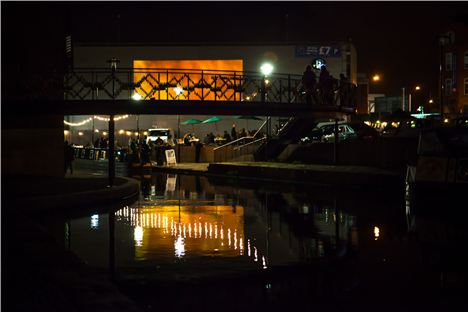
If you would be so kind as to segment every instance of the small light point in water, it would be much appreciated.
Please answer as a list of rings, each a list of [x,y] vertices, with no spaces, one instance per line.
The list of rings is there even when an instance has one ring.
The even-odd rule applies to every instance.
[[[374,228],[374,239],[377,240],[378,240],[378,239],[380,235],[380,230],[376,225]]]

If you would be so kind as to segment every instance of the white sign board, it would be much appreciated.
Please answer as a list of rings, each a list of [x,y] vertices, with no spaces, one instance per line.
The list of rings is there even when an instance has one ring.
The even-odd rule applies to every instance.
[[[176,186],[177,176],[174,174],[167,174],[166,187],[166,191],[174,192],[176,188]]]
[[[176,159],[175,150],[173,149],[168,149],[170,150],[166,150],[165,152],[167,164],[168,166],[172,165],[176,165],[177,164]]]

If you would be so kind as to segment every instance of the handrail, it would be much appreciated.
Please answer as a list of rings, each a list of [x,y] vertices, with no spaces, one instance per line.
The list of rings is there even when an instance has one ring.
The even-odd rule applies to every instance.
[[[273,74],[268,77],[269,83],[265,84],[265,76],[257,72],[216,70],[180,69],[146,69],[142,68],[126,69],[118,69],[113,73],[108,69],[92,69],[77,68],[65,74],[64,84],[65,96],[67,100],[94,100],[100,92],[99,100],[110,99],[114,96],[118,99],[124,97],[129,99],[138,94],[142,100],[185,100],[208,101],[240,101],[250,98],[249,100],[275,103],[290,102],[292,97],[297,102],[296,87],[301,83],[301,76],[288,74]],[[115,89],[110,87],[115,84]]]
[[[242,140],[244,140],[248,138],[255,138],[252,136],[245,136],[229,142],[223,145],[213,148],[213,150],[217,150],[224,147],[231,145],[238,142]]]
[[[271,118],[272,117],[267,117],[267,119],[265,121],[254,134],[253,137],[255,138],[256,136],[260,131],[268,122]]]
[[[264,136],[258,139],[245,144],[237,147],[237,150],[240,150],[242,148],[247,147],[247,146],[255,143],[259,141],[265,140],[266,136]]]
[[[263,73],[255,71],[249,71],[227,70],[213,70],[181,68],[146,68],[120,67],[115,70],[115,73],[123,73],[132,72],[130,73],[139,72],[137,73],[144,72],[188,72],[221,73],[236,73],[236,76],[244,76],[242,75],[237,75],[237,73],[242,73],[264,77]],[[111,73],[111,69],[106,67],[80,67],[82,68],[75,67],[75,68],[68,73],[68,74],[76,72],[92,72],[107,73]],[[272,73],[267,77],[280,77],[282,76],[300,79],[302,76],[298,74],[278,73]]]

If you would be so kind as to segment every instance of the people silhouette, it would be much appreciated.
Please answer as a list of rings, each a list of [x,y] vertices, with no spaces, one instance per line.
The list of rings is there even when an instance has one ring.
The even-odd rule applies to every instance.
[[[306,100],[307,104],[311,104],[316,83],[316,76],[314,72],[313,73],[312,68],[309,64],[305,70],[302,77],[302,83],[306,92]]]

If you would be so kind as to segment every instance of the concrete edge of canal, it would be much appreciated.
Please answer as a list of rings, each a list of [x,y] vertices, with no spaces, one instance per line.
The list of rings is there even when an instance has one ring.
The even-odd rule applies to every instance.
[[[71,252],[62,246],[47,229],[35,220],[34,216],[42,215],[42,217],[56,213],[76,214],[77,209],[89,212],[92,206],[120,203],[139,195],[139,183],[135,179],[118,177],[113,187],[105,187],[107,179],[103,177],[75,177],[68,179],[35,181],[34,186],[48,190],[45,196],[22,196],[2,204],[10,206],[3,215],[2,230],[15,233],[15,241],[7,241],[2,244],[4,266],[9,269],[1,276],[6,286],[2,302],[2,308],[18,311],[43,311],[47,310],[62,311],[143,311],[136,303],[125,295],[121,291],[111,280],[108,274],[98,269],[93,269]],[[59,192],[67,189],[66,185],[73,186],[63,193]]]
[[[219,163],[201,164],[197,163],[191,164],[185,163],[167,167],[155,167],[154,172],[165,172],[185,174],[199,174],[210,176],[255,180],[262,181],[282,182],[291,183],[289,182],[308,184],[349,188],[403,188],[404,178],[401,174],[394,172],[377,168],[370,167],[348,166],[316,165],[303,165],[276,163],[266,163],[244,162],[242,163]]]
[[[128,199],[137,197],[140,189],[139,182],[135,179],[124,177],[116,177],[115,184],[112,188],[107,186],[107,178],[103,177],[87,178],[82,178],[79,177],[75,178],[66,179],[61,183],[68,184],[72,184],[78,186],[76,191],[71,190],[60,193],[54,193],[41,196],[27,196],[15,199],[14,204],[15,208],[22,212],[35,214],[39,213],[59,211],[60,212],[70,212],[76,209],[77,206],[86,206],[104,204],[117,203]],[[46,187],[52,188],[57,187],[57,185],[52,184]]]

